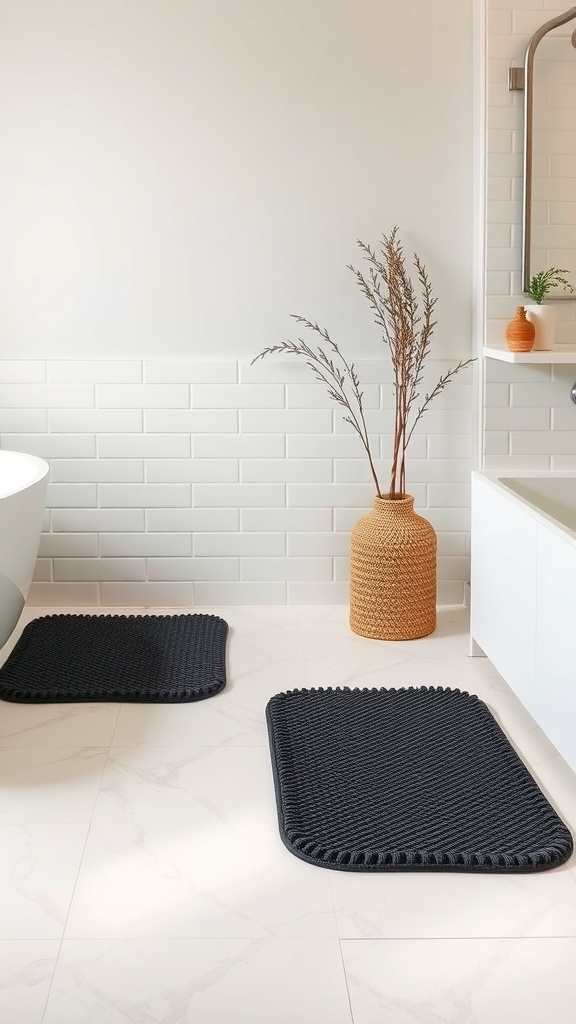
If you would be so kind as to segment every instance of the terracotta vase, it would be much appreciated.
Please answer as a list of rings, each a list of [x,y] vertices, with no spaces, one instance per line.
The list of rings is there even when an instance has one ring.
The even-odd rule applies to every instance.
[[[534,324],[529,321],[526,317],[526,309],[522,306],[516,307],[516,314],[513,320],[507,325],[506,332],[506,339],[509,350],[513,352],[526,352],[531,351],[534,345],[536,331]]]
[[[382,640],[405,640],[418,638],[433,632],[436,626],[436,534],[431,524],[413,510],[414,497],[406,495],[401,499],[375,498],[372,512],[357,521],[352,530],[350,552],[350,627],[356,634]]]

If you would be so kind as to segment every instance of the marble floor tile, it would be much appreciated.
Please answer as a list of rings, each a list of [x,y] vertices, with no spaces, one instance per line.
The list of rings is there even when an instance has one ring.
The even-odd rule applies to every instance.
[[[315,1024],[352,1024],[340,951],[337,941],[327,939],[221,938],[196,940],[64,941],[43,1024],[178,1024]]]
[[[134,747],[112,747],[108,758],[93,818],[95,822],[220,822],[224,823],[270,821],[275,797],[269,753],[265,746],[191,747],[154,747],[141,745]]]
[[[553,757],[538,762],[532,769],[532,773],[546,796],[562,816],[570,828],[576,831],[576,775],[559,754],[555,753]]]
[[[382,873],[372,875],[350,872],[329,872],[339,933],[342,938],[462,938],[576,935],[576,889],[573,876],[567,865],[549,871],[524,874],[498,874],[410,872]]]
[[[555,753],[553,757],[540,761],[531,768],[532,773],[545,796],[568,827],[576,841],[576,775],[559,754]],[[576,850],[567,863],[576,880]]]
[[[468,688],[470,692],[475,692],[481,695],[480,691],[475,687],[481,687],[487,693],[495,690],[507,693],[511,692],[501,675],[487,658],[466,656],[464,659],[458,659],[463,670],[469,675],[470,681]]]
[[[500,727],[525,763],[533,768],[557,756],[556,750],[515,695],[507,687],[506,691],[493,692],[485,699],[490,710]]]
[[[298,624],[298,610],[297,606],[283,605],[260,606],[256,605],[232,606],[223,605],[208,607],[193,607],[190,611],[218,615],[223,618],[237,635],[244,635],[258,633],[271,627]]]
[[[576,856],[555,871],[521,875],[347,873],[317,868],[293,856],[280,842],[264,712],[273,694],[310,686],[446,686],[479,694],[558,813],[576,835],[576,778],[486,658],[468,658],[468,613],[463,609],[440,609],[436,633],[417,641],[387,644],[352,634],[346,606],[284,607],[220,606],[207,608],[26,609],[15,634],[0,654],[0,664],[26,622],[40,614],[219,614],[229,625],[226,690],[207,701],[176,705],[18,705],[0,702],[0,822],[0,888],[0,1021],[19,1024],[331,1024],[573,1024],[576,999]],[[58,949],[60,953],[45,1015],[43,1009]]]
[[[151,746],[222,745],[261,745],[265,744],[264,719],[262,709],[253,710],[245,707],[232,695],[232,691],[226,690],[216,696],[205,701],[182,704],[123,704],[120,708],[117,724],[111,743],[111,747],[144,745]]]
[[[499,676],[483,671],[487,663],[478,659],[465,658],[453,655],[441,658],[425,659],[408,656],[381,667],[381,676],[379,685],[387,687],[438,686],[457,689],[470,693],[476,694],[484,700],[493,696],[494,684],[503,682]]]
[[[166,938],[298,936],[319,937],[336,936],[336,927],[327,871],[313,868],[291,855],[280,843],[272,809],[269,824],[249,824],[92,824],[66,928],[66,938],[111,938],[162,937]]]
[[[29,747],[107,747],[111,741],[120,711],[120,704],[18,704],[0,701],[0,747],[6,748]]]
[[[303,638],[312,643],[316,640],[319,644],[327,637],[344,637],[355,643],[358,650],[369,649],[384,651],[394,648],[405,656],[432,659],[436,657],[445,657],[451,654],[464,657],[468,654],[469,634],[469,616],[466,609],[459,607],[438,609],[437,624],[434,633],[416,640],[394,641],[381,641],[359,636],[350,629],[348,611],[346,605],[325,609],[298,608],[298,619]]]
[[[268,746],[264,709],[273,693],[308,686],[308,679],[305,661],[278,661],[269,665],[235,660],[230,668],[228,682],[224,691],[209,700],[176,705],[156,705],[122,704],[111,746],[132,746],[137,745],[162,746],[213,745]]]
[[[323,623],[334,623],[348,626],[349,622],[349,609],[347,605],[299,605],[295,606],[296,616],[300,625],[305,627],[309,625],[317,628],[321,627]]]
[[[354,1024],[573,1024],[576,1001],[576,938],[563,938],[414,941],[343,941],[342,949],[352,1008]]]
[[[248,659],[235,659],[231,670],[227,691],[228,703],[231,709],[236,709],[239,716],[244,717],[249,714],[263,724],[266,705],[271,696],[277,693],[308,686],[308,676],[306,662],[302,660],[285,661],[280,659],[269,665],[262,665]]]
[[[301,660],[304,656],[304,650],[299,630],[297,625],[283,625],[264,628],[257,632],[237,634],[233,627],[230,631],[228,639],[228,666],[231,673],[237,660],[250,661],[257,665],[273,665],[280,661],[292,662]]]
[[[304,656],[308,660],[319,660],[325,658],[344,658],[350,661],[354,661],[357,665],[370,664],[385,666],[397,664],[410,658],[410,653],[399,645],[360,637],[352,633],[347,625],[330,624],[330,628],[324,627],[320,632],[307,627],[301,627]]]
[[[0,749],[0,823],[65,822],[90,822],[106,761],[107,748],[96,747],[66,748],[47,747],[39,748],[22,747]]]
[[[0,940],[0,1020],[8,1024],[42,1024],[46,1004],[55,968],[60,946],[59,940],[47,940],[34,939],[16,941]]]
[[[56,939],[62,936],[80,864],[89,825],[71,824],[0,825],[0,939]]]
[[[345,686],[351,688],[378,687],[400,685],[394,682],[397,673],[401,672],[406,662],[405,658],[391,650],[386,657],[359,662],[356,657],[341,652],[319,658],[306,657],[307,685],[320,688]]]
[[[344,686],[354,688],[399,688],[407,686],[426,686],[431,685],[454,686],[465,689],[461,684],[461,672],[456,676],[452,669],[448,674],[443,668],[436,673],[430,673],[428,663],[415,661],[390,650],[385,657],[381,656],[379,660],[365,661],[359,663],[357,658],[343,655],[327,657],[320,659],[306,658],[309,685],[316,687]],[[456,678],[458,682],[453,682],[452,675]]]

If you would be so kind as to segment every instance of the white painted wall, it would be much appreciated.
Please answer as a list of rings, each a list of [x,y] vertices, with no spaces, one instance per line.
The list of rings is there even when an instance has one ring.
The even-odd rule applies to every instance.
[[[346,265],[358,261],[357,237],[373,243],[398,222],[407,251],[422,255],[439,299],[429,379],[472,353],[473,116],[472,0],[262,0],[0,0],[0,149],[5,171],[0,181],[0,445],[40,453],[51,462],[49,506],[32,600],[55,604],[346,603],[348,534],[353,521],[371,506],[373,491],[366,458],[328,399],[303,366],[249,362],[259,349],[292,335],[289,313],[300,312],[327,326],[360,369],[375,449],[385,476],[390,452],[391,377],[378,331]],[[469,371],[437,398],[409,449],[408,484],[420,509],[439,533],[439,601],[461,604],[468,575],[472,376]]]
[[[424,256],[441,300],[438,340],[442,355],[469,350],[471,270],[471,0],[268,0],[2,0],[0,7],[0,219],[0,307],[3,356],[44,358],[249,356],[290,331],[289,312],[303,313],[330,325],[356,351],[379,355],[378,336],[346,266],[357,259],[356,238],[372,242],[398,222],[408,247]]]

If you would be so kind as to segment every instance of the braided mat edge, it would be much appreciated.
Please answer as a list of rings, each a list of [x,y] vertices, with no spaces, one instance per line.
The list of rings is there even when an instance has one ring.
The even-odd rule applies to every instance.
[[[106,702],[181,703],[206,699],[220,692],[226,685],[226,643],[229,625],[218,616],[201,614],[163,615],[108,615],[55,614],[38,617],[27,624],[4,665],[0,667],[0,700],[21,703]]]
[[[462,690],[439,687],[413,687],[394,689],[340,688],[290,690],[270,698],[266,713],[281,840],[294,855],[310,863],[335,870],[369,871],[535,872],[560,866],[572,855],[573,839],[481,699]]]

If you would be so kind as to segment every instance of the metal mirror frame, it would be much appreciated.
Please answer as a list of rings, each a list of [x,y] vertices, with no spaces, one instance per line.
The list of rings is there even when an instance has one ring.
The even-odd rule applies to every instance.
[[[526,49],[524,64],[523,85],[514,84],[517,78],[511,73],[519,69],[511,69],[510,88],[524,88],[524,130],[523,153],[523,221],[522,244],[522,289],[526,293],[529,288],[531,278],[530,265],[530,250],[532,229],[531,218],[532,190],[532,153],[533,131],[533,68],[535,53],[540,41],[552,30],[576,18],[576,6],[575,6],[541,26],[533,35]],[[555,299],[572,299],[570,294],[554,295]]]

